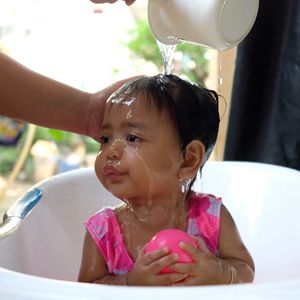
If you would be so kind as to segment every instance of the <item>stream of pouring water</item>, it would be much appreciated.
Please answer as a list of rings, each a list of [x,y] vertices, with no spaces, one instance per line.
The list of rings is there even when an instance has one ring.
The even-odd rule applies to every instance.
[[[163,75],[170,75],[171,73],[173,57],[176,48],[176,44],[174,45],[168,45],[164,44],[157,40],[157,43],[161,53],[163,59],[164,71]]]
[[[157,40],[157,43],[160,50],[160,52],[162,56],[164,69],[163,74],[166,75],[170,75],[172,71],[172,66],[173,58],[176,48],[176,44],[174,45],[167,45]],[[219,92],[222,85],[223,85],[222,66],[222,59],[220,51],[218,54],[218,76],[217,89]]]
[[[218,90],[219,92],[222,84],[223,84],[222,69],[222,60],[221,53],[219,50],[218,57],[218,64],[219,68],[218,73]]]

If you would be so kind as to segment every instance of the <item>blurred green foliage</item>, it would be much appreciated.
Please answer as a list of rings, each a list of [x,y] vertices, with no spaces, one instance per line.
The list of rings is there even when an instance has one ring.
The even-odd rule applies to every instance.
[[[15,161],[18,156],[18,149],[14,149],[6,147],[5,148],[1,146],[0,151],[0,174],[3,175],[4,175],[10,172],[10,171],[13,167]]]
[[[192,81],[199,83],[203,85],[208,73],[208,63],[205,54],[207,49],[198,45],[183,43],[177,45],[174,57],[180,58],[172,72],[172,73],[183,76]],[[162,73],[163,63],[161,54],[155,39],[150,30],[147,20],[143,19],[136,20],[136,26],[129,31],[129,40],[126,44],[134,58],[142,58],[155,64]],[[173,64],[176,64],[175,60]]]
[[[72,146],[73,143],[76,142],[77,138],[78,138],[76,134],[53,129],[50,129],[42,127],[36,127],[34,142],[39,139],[52,141],[56,142],[57,145],[61,145]]]
[[[93,139],[89,137],[83,137],[84,143],[85,145],[86,153],[98,153],[100,148],[100,146],[99,142],[98,142]]]
[[[87,153],[95,153],[99,151],[99,143],[94,140],[91,138],[86,136],[82,136],[77,134],[58,130],[45,128],[41,127],[37,127],[36,129],[34,141],[41,139],[54,141],[58,146],[63,146],[72,148],[74,146],[81,140],[84,143],[85,147]]]
[[[22,150],[22,146],[24,143],[25,135],[23,134],[20,139],[15,146],[0,146],[0,175],[5,175],[9,173],[12,169],[14,165],[15,162],[19,156]]]

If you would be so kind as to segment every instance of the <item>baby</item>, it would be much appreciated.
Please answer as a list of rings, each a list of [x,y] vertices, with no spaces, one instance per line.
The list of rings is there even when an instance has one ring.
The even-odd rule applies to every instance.
[[[106,104],[101,135],[101,148],[95,162],[95,171],[102,185],[123,203],[115,208],[105,207],[85,222],[87,231],[84,242],[79,281],[108,284],[125,285],[182,286],[216,284],[227,284],[254,281],[254,263],[240,237],[234,221],[229,212],[217,196],[192,191],[192,186],[198,172],[209,158],[217,137],[219,124],[218,97],[216,93],[172,75],[158,75],[153,77],[142,77],[127,84],[113,94]],[[180,229],[193,236],[197,243],[197,248],[183,242],[179,245],[193,259],[192,263],[178,263],[178,254],[170,253],[168,248],[164,247],[149,253],[145,253],[145,245],[158,231],[170,228]],[[159,272],[167,266],[173,273],[163,274]]]

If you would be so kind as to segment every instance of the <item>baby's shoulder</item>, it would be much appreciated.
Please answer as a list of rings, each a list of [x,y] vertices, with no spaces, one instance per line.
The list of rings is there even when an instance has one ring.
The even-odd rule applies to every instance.
[[[100,225],[101,224],[110,223],[115,217],[114,212],[114,208],[106,206],[100,210],[90,217],[88,219],[85,223],[88,224]]]
[[[190,196],[190,201],[196,203],[202,203],[202,204],[206,202],[208,203],[208,202],[212,203],[213,202],[221,204],[222,200],[222,198],[218,196],[211,194],[206,193],[192,192]]]
[[[190,197],[190,215],[197,215],[207,213],[219,217],[222,204],[222,198],[214,195],[213,194],[199,193],[193,192]]]

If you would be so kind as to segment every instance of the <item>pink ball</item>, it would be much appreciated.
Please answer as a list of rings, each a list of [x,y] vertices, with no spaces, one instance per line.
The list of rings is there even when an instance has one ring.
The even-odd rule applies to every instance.
[[[188,243],[197,248],[197,245],[194,239],[185,232],[181,230],[175,229],[167,229],[159,232],[150,240],[146,246],[145,252],[148,253],[159,249],[165,247],[169,248],[169,253],[177,253],[179,256],[178,262],[183,263],[190,263],[194,261],[184,250],[179,247],[179,242],[184,242]],[[164,267],[160,272],[161,274],[168,273],[173,273],[174,271],[167,267]]]

